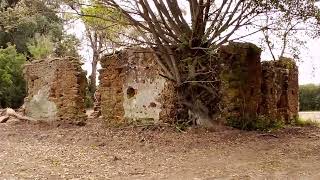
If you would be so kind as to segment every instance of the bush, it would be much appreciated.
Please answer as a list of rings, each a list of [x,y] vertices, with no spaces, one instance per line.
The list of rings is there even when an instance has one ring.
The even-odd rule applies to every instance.
[[[26,94],[26,84],[22,72],[22,67],[26,60],[25,56],[21,54],[17,53],[15,46],[10,45],[4,49],[0,49],[0,108],[10,107],[15,108],[20,107],[23,103],[24,98]]]
[[[34,59],[38,59],[37,60],[46,58],[53,54],[54,50],[54,44],[49,37],[44,36],[36,35],[35,39],[33,39],[28,43],[27,44],[28,49]]]

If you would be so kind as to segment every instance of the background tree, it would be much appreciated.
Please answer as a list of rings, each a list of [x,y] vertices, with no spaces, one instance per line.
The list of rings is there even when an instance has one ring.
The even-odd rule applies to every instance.
[[[53,54],[54,48],[54,44],[51,40],[50,37],[36,35],[34,40],[33,38],[27,45],[28,50],[34,59],[43,59],[48,57]]]
[[[117,9],[110,7],[106,7],[99,4],[93,1],[91,5],[81,8],[81,14],[86,14],[82,18],[86,28],[85,34],[92,52],[91,67],[92,69],[91,74],[89,77],[90,81],[89,88],[90,93],[93,95],[96,89],[97,65],[101,58],[104,54],[114,52],[118,45],[120,38],[118,34],[123,31],[124,26],[123,19],[121,13]],[[118,21],[117,22],[107,21],[103,20],[103,19],[111,16]]]
[[[33,1],[21,0],[12,7],[8,8],[1,8],[0,13],[0,47],[6,47],[8,42],[15,45],[19,53],[26,53],[30,55],[28,49],[27,45],[30,41],[30,40],[34,39],[36,34],[43,36],[50,36],[53,43],[60,42],[63,32],[63,23],[61,18],[59,18],[55,12],[56,6],[50,5],[45,1]]]
[[[81,59],[81,58],[78,52],[79,50],[80,44],[80,40],[78,39],[73,35],[68,34],[64,33],[62,39],[59,43],[56,44],[55,53],[56,56],[59,57],[64,57],[68,56],[75,57]]]
[[[73,36],[64,35],[63,26],[63,19],[60,18],[56,11],[60,8],[60,5],[54,1],[42,0],[35,1],[27,0],[0,0],[0,52],[1,50],[0,67],[1,80],[0,87],[0,102],[2,107],[18,107],[22,105],[25,93],[25,83],[22,74],[21,66],[24,62],[25,58],[22,57],[26,55],[28,60],[45,58],[49,56],[55,56],[59,57],[64,56],[75,56],[79,57],[75,41]]]
[[[59,1],[45,0],[34,1],[28,0],[20,0],[10,4],[10,6],[6,5],[8,3],[2,3],[3,6],[0,6],[0,47],[6,47],[8,43],[14,44],[18,52],[27,54],[29,58],[33,58],[29,48],[35,50],[37,44],[39,44],[37,52],[41,50],[40,44],[48,46],[54,46],[50,48],[52,56],[70,55],[80,57],[77,53],[77,47],[79,43],[73,35],[67,35],[64,31],[64,19],[58,14],[60,7]],[[66,50],[66,52],[62,52],[62,50]],[[42,51],[46,51],[43,48]]]
[[[308,84],[306,85],[301,85],[299,88],[299,95],[300,101],[299,107],[300,105],[300,111],[319,111],[320,109],[320,86],[318,85],[312,84]]]
[[[300,60],[300,53],[301,49],[305,47],[306,42],[308,38],[314,38],[319,37],[320,33],[319,27],[320,17],[320,12],[316,5],[313,3],[306,4],[300,8],[298,8],[299,4],[295,1],[291,1],[285,2],[279,1],[277,5],[281,11],[279,12],[266,13],[266,15],[260,19],[263,23],[268,25],[262,31],[264,38],[262,46],[266,46],[271,55],[274,61],[283,57],[288,57],[292,58],[296,60]],[[261,26],[255,25],[259,27]]]

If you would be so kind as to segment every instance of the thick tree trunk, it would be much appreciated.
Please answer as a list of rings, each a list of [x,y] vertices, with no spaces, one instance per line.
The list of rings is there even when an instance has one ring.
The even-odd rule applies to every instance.
[[[218,56],[214,54],[208,55],[208,51],[204,50],[181,49],[172,51],[174,54],[175,59],[179,68],[180,78],[181,76],[182,83],[174,82],[176,86],[175,88],[176,92],[177,102],[177,106],[176,123],[191,124],[196,124],[206,126],[211,123],[211,121],[218,112],[219,114],[220,92],[220,88],[219,67]]]

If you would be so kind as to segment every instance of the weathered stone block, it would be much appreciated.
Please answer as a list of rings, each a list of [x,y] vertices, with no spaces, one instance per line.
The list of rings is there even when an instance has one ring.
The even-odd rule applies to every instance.
[[[262,75],[260,59],[261,51],[258,47],[253,44],[247,43],[230,43],[229,45],[221,47],[219,53],[221,60],[223,64],[223,71],[221,75],[221,79],[223,83],[223,91],[224,93],[223,102],[225,109],[226,116],[235,116],[231,118],[255,118],[257,117],[261,100],[261,87]]]
[[[299,87],[298,80],[298,68],[295,62],[291,59],[283,58],[277,61],[268,61],[262,63],[263,75],[262,88],[262,100],[261,113],[275,119],[281,119],[287,123],[291,123],[298,115],[298,91]]]
[[[133,48],[111,55],[105,57],[101,62],[103,69],[99,70],[100,74],[100,80],[99,91],[101,95],[101,107],[101,115],[109,122],[115,122],[119,123],[136,121],[141,122],[151,122],[158,123],[164,114],[160,112],[164,111],[163,96],[164,90],[169,82],[164,78],[159,75],[161,71],[155,60],[156,57],[151,53],[147,53],[148,49],[138,48]]]
[[[35,61],[26,65],[24,69],[24,75],[27,82],[28,90],[28,95],[25,100],[25,104],[24,104],[27,115],[35,119],[50,121],[57,121],[62,120],[68,123],[80,123],[86,120],[84,100],[85,96],[86,80],[85,73],[81,68],[81,64],[79,61],[72,58],[67,58],[63,59],[56,59]]]

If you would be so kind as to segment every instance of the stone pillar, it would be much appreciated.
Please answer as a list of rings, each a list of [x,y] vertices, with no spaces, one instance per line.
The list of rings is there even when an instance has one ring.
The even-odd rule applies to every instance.
[[[95,118],[97,118],[101,116],[101,94],[99,90],[99,88],[98,86],[94,94],[94,101],[93,114],[91,116]]]
[[[298,68],[293,60],[288,58],[283,58],[277,61],[271,61],[263,62],[262,69],[263,67],[262,97],[261,114],[269,116],[271,118],[281,120],[287,123],[291,123],[298,115],[298,91],[299,87],[298,80]]]
[[[260,57],[261,51],[258,47],[253,44],[249,43],[230,43],[229,45],[223,46],[219,49],[219,54],[223,64],[223,71],[221,75],[221,79],[223,84],[223,105],[225,109],[226,117],[229,118],[243,120],[249,120],[257,118],[258,113],[261,99],[261,66]]]
[[[124,115],[123,100],[123,91],[122,89],[125,76],[126,67],[125,66],[125,57],[120,53],[116,53],[118,54],[109,55],[103,58],[100,62],[102,67],[99,71],[99,80],[100,82],[99,89],[101,97],[101,104],[100,102],[101,110],[101,114],[105,120],[109,122],[118,123],[122,123]]]

